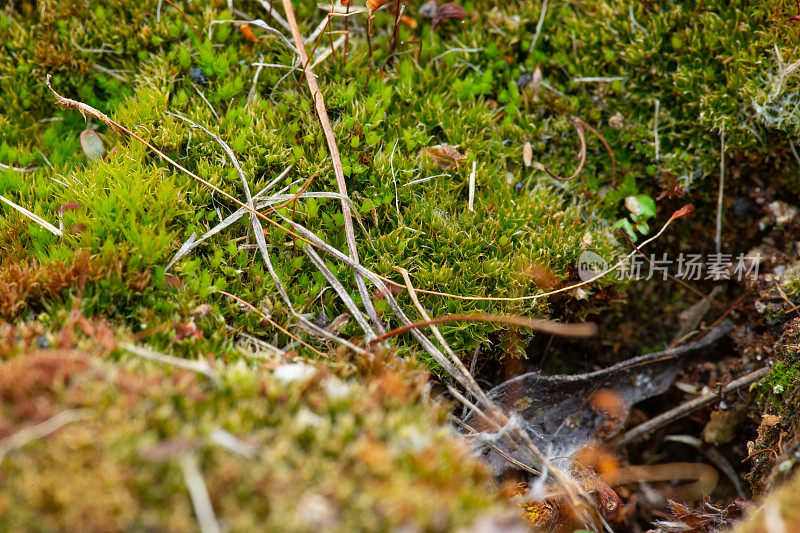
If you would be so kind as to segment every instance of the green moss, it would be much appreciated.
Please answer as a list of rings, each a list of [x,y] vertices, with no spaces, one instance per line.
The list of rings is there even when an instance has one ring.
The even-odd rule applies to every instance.
[[[532,32],[539,18],[538,3],[485,10],[481,2],[467,7],[480,17],[461,25],[443,24],[421,51],[420,63],[405,54],[382,72],[370,72],[365,44],[355,36],[345,65],[341,51],[316,67],[339,142],[349,190],[365,228],[358,236],[365,266],[397,279],[393,266],[408,268],[418,288],[469,296],[523,296],[543,289],[527,275],[530,264],[542,266],[557,280],[565,280],[586,242],[605,256],[614,250],[613,226],[644,234],[652,227],[652,214],[631,220],[622,200],[630,195],[647,201],[658,218],[666,217],[651,198],[680,194],[701,184],[718,167],[718,133],[724,124],[730,153],[787,155],[790,120],[770,121],[762,111],[796,89],[793,78],[778,78],[764,66],[774,60],[770,37],[777,33],[782,57],[793,57],[792,38],[797,29],[785,22],[793,6],[776,0],[766,2],[659,3],[655,10],[636,2],[550,6],[537,46],[528,54]],[[86,228],[60,243],[37,228],[28,229],[22,254],[43,261],[66,258],[70,249],[100,250],[105,246],[121,246],[159,277],[167,259],[191,233],[203,234],[236,206],[159,162],[133,141],[105,134],[110,160],[86,167],[76,139],[83,126],[79,113],[57,110],[40,80],[44,73],[53,73],[56,90],[107,112],[214,185],[241,197],[240,180],[215,141],[167,115],[168,108],[189,115],[225,139],[240,159],[251,188],[257,191],[291,163],[294,167],[284,182],[290,192],[316,173],[311,190],[337,190],[327,150],[304,84],[280,80],[285,70],[264,68],[251,103],[246,100],[256,56],[269,63],[291,64],[292,52],[267,33],[254,45],[229,24],[214,25],[212,40],[200,41],[174,8],[163,6],[159,23],[150,7],[121,1],[97,6],[53,2],[48,8],[23,6],[14,15],[27,23],[4,26],[0,80],[5,109],[18,110],[0,149],[0,163],[23,165],[48,159],[56,168],[38,171],[32,183],[11,171],[0,174],[0,191],[51,220],[60,205],[83,198],[84,208],[67,212],[68,223]],[[247,230],[244,221],[208,241],[174,269],[184,282],[180,297],[200,302],[222,287],[254,303],[269,298],[279,321],[288,320],[253,249],[227,249],[227,244]],[[299,312],[337,316],[344,308],[310,263],[294,256],[295,243],[283,232],[269,231],[278,270]],[[563,176],[572,173],[578,141],[569,116],[575,114],[597,129],[615,153],[616,171],[599,138],[589,134],[586,165],[579,177],[565,186],[522,164],[522,144],[529,138],[537,161]],[[336,200],[301,200],[284,209],[339,249],[344,249],[343,222]],[[423,296],[423,304],[436,314],[477,310],[559,316],[547,303],[489,303]],[[442,172],[421,149],[441,142],[457,146],[468,155],[464,166],[426,181],[411,183]],[[458,325],[446,329],[456,349],[467,354],[491,336],[495,326]],[[189,3],[182,8],[200,32],[213,20],[228,18],[225,3],[217,1],[205,8]],[[386,49],[391,17],[382,11],[376,17],[375,51]],[[476,162],[476,211],[466,211],[467,184],[472,162]],[[310,31],[318,17],[310,4],[297,7],[303,31]],[[518,86],[517,79],[539,67],[545,86]],[[192,83],[188,71],[201,67],[209,79],[208,87]],[[332,265],[352,294],[356,294],[354,280],[341,265]],[[400,25],[402,41],[427,33],[425,22],[415,30]],[[659,100],[659,159],[654,142],[655,99]],[[224,316],[238,316],[238,309],[220,301]],[[458,43],[473,43],[471,52],[458,52]],[[243,4],[245,12],[260,13],[260,7]],[[132,294],[131,306],[146,303]],[[3,207],[3,218],[18,217]]]
[[[192,234],[203,235],[238,206],[169,166],[138,143],[72,111],[60,110],[42,80],[49,73],[56,91],[101,110],[207,181],[238,198],[245,197],[238,174],[216,141],[170,114],[181,112],[228,142],[255,193],[292,165],[275,190],[294,195],[312,176],[309,191],[338,190],[325,141],[301,73],[265,66],[253,87],[254,61],[291,66],[295,55],[274,35],[251,26],[259,41],[252,42],[232,24],[209,24],[232,16],[225,0],[181,3],[189,23],[172,7],[127,0],[75,2],[52,0],[22,3],[0,17],[0,164],[41,167],[34,173],[0,171],[0,193],[66,231],[57,238],[4,204],[0,209],[0,313],[6,322],[33,321],[52,332],[68,326],[74,311],[111,321],[126,337],[134,332],[155,348],[189,359],[215,359],[222,377],[217,389],[197,378],[141,364],[116,351],[91,364],[115,379],[106,383],[92,378],[47,393],[57,407],[89,406],[90,420],[19,452],[19,463],[4,462],[0,510],[19,528],[30,528],[36,512],[44,515],[41,529],[86,526],[194,528],[180,468],[173,459],[155,466],[138,455],[147,444],[180,437],[191,441],[219,513],[236,529],[303,529],[303,513],[277,510],[328,501],[336,528],[382,529],[412,522],[430,529],[452,529],[492,504],[477,468],[462,458],[419,400],[369,404],[371,380],[355,377],[353,399],[336,406],[317,389],[285,386],[244,361],[234,342],[242,331],[284,347],[295,341],[217,293],[222,288],[243,298],[325,351],[330,349],[297,328],[255,248],[246,218],[207,240],[167,272],[167,261]],[[400,281],[394,266],[408,269],[417,289],[467,296],[524,297],[573,280],[576,258],[587,247],[607,257],[619,250],[615,226],[639,237],[665,221],[679,202],[709,205],[718,166],[721,131],[733,161],[773,160],[781,179],[799,188],[788,141],[800,132],[797,79],[785,69],[800,53],[794,1],[550,2],[536,46],[531,46],[541,2],[464,2],[471,18],[441,23],[433,33],[409,1],[416,28],[399,25],[399,41],[423,40],[418,62],[413,45],[401,45],[402,55],[387,58],[392,19],[387,9],[376,13],[371,63],[363,36],[353,33],[346,63],[341,49],[314,67],[330,114],[357,220],[360,260],[373,271]],[[275,269],[299,313],[337,317],[346,309],[288,233],[265,226]],[[480,311],[580,320],[595,309],[589,302],[464,300],[420,293],[431,315]],[[278,211],[305,225],[339,250],[347,250],[339,200],[300,198]],[[441,327],[457,353],[470,358],[477,346],[495,345],[482,353],[498,357],[527,342],[492,325],[455,324]],[[254,438],[265,451],[254,466],[208,444],[214,426]],[[572,116],[578,116],[600,134],[586,133],[587,157],[580,175],[569,183],[553,180],[540,166],[566,177],[575,171],[579,142]],[[461,166],[443,171],[423,150],[437,144],[451,144],[466,156]],[[792,359],[776,366],[763,391],[770,395],[777,384],[793,391],[800,375]],[[89,164],[78,139],[85,128],[99,130],[109,156]],[[302,33],[307,36],[324,16],[313,1],[296,5]],[[325,256],[328,267],[361,304],[351,270]],[[418,455],[400,449],[420,433],[440,447]],[[25,349],[4,357],[21,368],[45,356]],[[319,418],[331,439],[328,443],[297,421]],[[244,1],[236,8],[270,22],[259,3]],[[399,337],[392,354],[415,355],[417,344]],[[375,303],[388,327],[399,325],[382,299]],[[477,177],[473,212],[467,207],[473,162]],[[522,147],[530,141],[536,166],[525,166]],[[645,210],[632,215],[623,202],[632,195]],[[363,334],[351,320],[340,333],[348,339]],[[412,301],[401,291],[399,304],[412,311]],[[387,480],[386,467],[409,475]],[[152,381],[152,399],[136,388]],[[51,474],[30,485],[38,470]],[[293,485],[289,468],[302,473]]]

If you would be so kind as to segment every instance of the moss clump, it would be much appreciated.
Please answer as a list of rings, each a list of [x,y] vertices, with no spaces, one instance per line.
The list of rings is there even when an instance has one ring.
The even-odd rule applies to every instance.
[[[253,191],[296,193],[311,179],[309,191],[337,190],[324,138],[299,71],[266,66],[253,83],[256,61],[290,68],[296,58],[279,37],[251,26],[256,38],[221,20],[241,17],[223,0],[182,3],[181,8],[124,0],[75,2],[53,0],[23,3],[0,14],[0,193],[63,229],[64,237],[53,236],[4,204],[0,209],[0,320],[7,322],[3,365],[29,388],[7,381],[0,428],[5,435],[66,408],[87,408],[87,418],[6,457],[2,467],[0,514],[17,528],[193,528],[194,523],[179,461],[187,452],[198,460],[217,513],[235,529],[383,529],[408,525],[451,530],[493,505],[480,472],[441,430],[441,412],[424,409],[417,386],[391,368],[377,377],[359,360],[344,397],[332,397],[324,369],[310,383],[287,385],[243,359],[234,342],[240,332],[289,348],[294,341],[217,293],[228,289],[315,344],[295,323],[254,245],[246,218],[209,239],[168,271],[168,260],[192,234],[204,235],[238,206],[176,171],[138,144],[55,104],[42,80],[49,73],[58,92],[102,110],[205,180],[240,198],[244,196],[238,174],[215,141],[174,116],[181,112],[229,143]],[[798,25],[787,24],[795,5],[788,0],[550,3],[534,46],[541,3],[464,2],[469,19],[438,25],[429,43],[427,23],[408,2],[417,26],[399,25],[398,41],[425,40],[418,61],[412,52],[387,58],[393,18],[387,9],[376,13],[372,58],[361,35],[354,31],[346,61],[341,49],[315,67],[331,115],[358,224],[359,251],[365,267],[398,280],[394,266],[409,269],[417,288],[469,296],[526,296],[575,279],[574,262],[586,247],[607,257],[617,250],[614,225],[644,234],[681,202],[707,202],[707,182],[719,163],[719,135],[724,128],[729,155],[738,162],[766,159],[784,169],[798,125],[793,109],[800,86],[785,66],[798,55]],[[346,309],[289,234],[269,226],[266,237],[276,270],[299,314],[335,318]],[[192,374],[138,363],[100,339],[90,355],[71,341],[76,326],[87,335],[107,341],[111,323],[118,337],[144,339],[154,348],[182,357],[215,361],[220,380],[215,386]],[[500,302],[420,294],[431,315],[483,311],[581,319],[594,309],[591,302],[557,306],[543,300]],[[279,209],[342,251],[347,247],[337,198],[300,198]],[[458,353],[470,357],[477,346],[495,342],[495,356],[515,342],[492,325],[450,325],[441,328]],[[218,448],[208,440],[218,427],[249,441],[259,452],[251,459]],[[579,140],[573,117],[584,120],[587,146],[583,171],[571,182],[555,181],[541,167],[563,176],[573,173]],[[108,156],[90,163],[80,149],[79,134],[85,128],[98,129]],[[461,165],[444,171],[424,149],[448,143],[465,156]],[[300,2],[296,9],[304,36],[326,15],[312,2]],[[326,264],[360,305],[351,271],[325,256]],[[272,22],[258,2],[242,1],[237,10]],[[632,196],[648,210],[645,218],[633,220],[623,201]],[[382,299],[375,303],[388,327],[398,325]],[[392,354],[409,356],[417,346],[399,339]],[[474,211],[468,209],[469,173],[476,172]],[[28,346],[39,339],[59,346],[53,353]],[[352,321],[340,333],[349,339],[362,334]],[[528,142],[536,165],[525,166],[522,152]],[[413,309],[408,295],[400,293],[400,305]]]
[[[124,339],[125,331],[104,330],[105,347],[80,331],[90,321],[75,318],[60,331],[51,334],[36,322],[0,332],[0,441],[22,429],[79,408],[80,417],[48,436],[7,452],[0,467],[0,519],[7,529],[28,531],[166,529],[173,531],[195,531],[196,521],[181,462],[189,454],[197,463],[219,522],[234,531],[264,530],[285,531],[373,531],[409,527],[435,531],[452,530],[471,522],[477,516],[502,510],[502,505],[490,495],[487,472],[469,458],[469,451],[443,424],[446,412],[424,404],[425,373],[390,354],[375,353],[372,369],[339,358],[334,371],[277,356],[265,360],[247,352],[233,352],[231,363],[214,363],[215,381],[191,372],[143,361],[113,348],[114,338]],[[42,350],[43,338],[57,341],[59,346]]]
[[[786,157],[788,125],[764,120],[765,94],[778,98],[764,61],[771,61],[770,35],[779,35],[781,57],[793,57],[792,38],[797,29],[783,22],[792,6],[776,0],[751,5],[723,2],[642,4],[634,2],[550,6],[536,47],[529,44],[539,17],[539,4],[488,8],[482,1],[464,4],[478,18],[437,28],[432,44],[424,44],[418,63],[408,54],[386,61],[391,14],[377,14],[372,69],[365,44],[355,35],[345,64],[341,50],[317,67],[342,154],[350,194],[361,217],[361,255],[367,268],[397,278],[392,266],[407,267],[419,288],[470,296],[522,296],[547,288],[530,270],[544,271],[552,284],[569,280],[578,254],[587,245],[608,256],[615,245],[610,228],[617,220],[632,231],[622,200],[633,194],[651,206],[651,197],[683,195],[717,168],[717,133],[725,125],[729,150],[749,157],[767,151]],[[231,17],[225,2],[182,5],[192,28],[173,7],[163,6],[159,20],[153,7],[120,1],[99,5],[56,2],[22,7],[3,19],[0,76],[8,132],[0,151],[0,161],[11,165],[44,164],[33,178],[11,171],[0,173],[0,192],[52,221],[62,206],[77,201],[81,207],[63,213],[71,235],[62,241],[20,221],[19,215],[3,207],[3,227],[22,239],[16,260],[61,261],[80,248],[96,255],[111,247],[123,247],[127,270],[151,270],[159,305],[165,316],[205,299],[217,289],[228,289],[251,302],[263,302],[282,323],[290,319],[255,251],[236,237],[246,235],[246,220],[207,241],[174,269],[183,286],[177,295],[162,290],[167,258],[193,233],[203,234],[236,206],[168,168],[130,140],[104,134],[109,159],[87,165],[77,146],[82,120],[76,112],[57,111],[40,80],[50,72],[57,90],[107,112],[198,174],[235,195],[242,195],[238,176],[215,142],[167,114],[176,110],[209,127],[232,146],[255,192],[290,165],[294,167],[276,188],[292,194],[313,174],[311,190],[336,190],[332,170],[310,97],[302,85],[282,80],[284,70],[266,67],[250,92],[254,61],[290,65],[294,54],[273,34],[259,32],[256,44],[230,24],[208,25]],[[337,317],[344,309],[323,278],[284,232],[269,230],[277,270],[299,312]],[[335,199],[301,199],[282,209],[340,249],[344,249],[343,220]],[[522,146],[530,141],[535,159],[563,176],[572,172],[577,139],[570,115],[578,115],[601,134],[615,154],[614,166],[599,137],[589,134],[587,160],[581,175],[565,186],[522,164]],[[423,296],[423,303],[435,314],[481,310],[544,316],[561,313],[543,301],[493,302]],[[497,328],[486,324],[443,327],[459,352],[470,353]],[[467,157],[463,165],[444,173],[421,149],[443,143],[457,146]],[[96,309],[126,316],[132,325],[153,300],[123,289],[130,296],[123,310],[105,301]],[[303,32],[310,32],[320,15],[312,4],[297,6]],[[474,213],[466,210],[467,182],[474,161],[478,178]],[[424,22],[415,29],[400,25],[400,40],[409,41],[428,32]],[[356,294],[354,281],[343,265],[329,263],[351,293]],[[223,301],[215,301],[224,317],[237,317],[238,309]],[[659,100],[659,154],[656,158],[654,97]],[[795,91],[793,78],[780,78],[780,94]],[[260,15],[262,7],[245,2],[241,11]],[[194,84],[191,69],[201,69],[206,78]],[[529,75],[539,68],[541,84]],[[473,43],[466,53],[456,44]],[[360,333],[350,324],[347,336]]]

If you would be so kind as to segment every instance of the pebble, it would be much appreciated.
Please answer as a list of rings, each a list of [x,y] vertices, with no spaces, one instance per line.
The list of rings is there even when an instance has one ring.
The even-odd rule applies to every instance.
[[[525,89],[532,82],[533,78],[533,74],[526,72],[519,76],[516,82],[517,85],[520,90]]]
[[[196,83],[204,87],[208,86],[209,79],[205,72],[199,68],[192,68],[189,73],[189,77]]]

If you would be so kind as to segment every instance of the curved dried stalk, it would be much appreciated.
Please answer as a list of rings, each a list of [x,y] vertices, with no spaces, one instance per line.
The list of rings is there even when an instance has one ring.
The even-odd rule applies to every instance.
[[[315,107],[323,129],[330,153],[339,192],[343,197],[347,197],[347,187],[340,156],[334,133],[329,119],[321,90],[312,71],[308,66],[309,60],[301,34],[294,13],[291,0],[283,0],[286,18],[292,28],[292,34],[300,60],[304,66],[304,72],[308,86],[313,98]],[[349,204],[343,199],[341,203],[345,229],[345,233],[349,254],[354,262],[360,264],[356,243],[351,210]],[[373,304],[362,275],[355,271],[356,283],[363,303],[368,315],[374,324],[379,334],[385,333],[385,329],[378,316]]]
[[[369,346],[402,334],[410,330],[439,324],[455,322],[469,322],[498,323],[517,326],[552,335],[577,338],[588,338],[597,334],[597,325],[591,322],[577,323],[564,323],[553,321],[534,319],[522,316],[505,315],[482,313],[463,313],[436,317],[411,323],[394,329],[368,342]]]
[[[580,141],[580,148],[578,156],[579,160],[578,166],[571,176],[564,178],[560,177],[550,170],[549,166],[543,164],[542,168],[552,177],[560,181],[570,181],[579,175],[583,168],[586,158],[586,144],[583,121],[576,117],[572,117],[571,122],[577,131]]]

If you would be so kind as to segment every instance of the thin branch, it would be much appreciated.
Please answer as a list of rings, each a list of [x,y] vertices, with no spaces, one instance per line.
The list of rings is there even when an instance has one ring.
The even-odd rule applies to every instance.
[[[134,355],[142,358],[188,370],[204,375],[214,382],[218,381],[218,374],[205,360],[191,360],[159,353],[146,348],[127,343],[119,346]]]
[[[29,210],[0,195],[0,200],[30,219],[57,236],[63,236],[63,232],[61,230]]]
[[[579,162],[578,166],[571,176],[565,178],[561,178],[550,170],[549,166],[545,165],[541,167],[552,177],[560,181],[569,181],[577,177],[583,168],[586,158],[586,144],[583,121],[576,117],[572,117],[571,122],[576,129],[580,140],[580,148],[578,156]]]
[[[546,15],[547,11],[548,4],[548,0],[543,0],[542,6],[540,10],[540,14],[535,31],[535,33],[530,45],[528,53],[532,53],[535,48],[537,42],[542,30]]]
[[[469,178],[468,206],[468,211],[473,212],[474,210],[474,203],[476,170],[476,161],[473,161],[472,169]]]
[[[720,399],[720,394],[716,392],[711,392],[682,404],[631,429],[612,443],[618,447],[622,447],[641,438],[641,437],[684,417],[699,409]],[[762,368],[737,379],[731,382],[722,389],[722,394],[728,394],[758,381],[769,373],[769,368]]]
[[[294,41],[302,64],[306,66],[303,70],[324,132],[330,153],[339,192],[343,197],[347,195],[347,187],[340,156],[334,133],[327,112],[322,93],[311,68],[308,67],[309,59],[294,13],[291,0],[282,0],[287,20],[290,24]],[[344,222],[346,239],[350,256],[356,263],[360,263],[356,243],[351,211],[349,204],[342,199],[341,203]],[[367,312],[376,327],[379,335],[386,331],[378,317],[362,276],[356,271],[355,276],[359,292]]]
[[[201,472],[200,472],[197,460],[192,454],[186,453],[181,458],[180,465],[184,475],[185,482],[188,488],[201,533],[221,533],[222,529],[216,519],[213,507]]]
[[[31,173],[41,168],[39,165],[24,167],[19,167],[11,165],[8,165],[0,163],[0,170],[11,170],[23,174]]]
[[[23,447],[33,441],[48,436],[67,424],[88,418],[90,411],[87,409],[70,409],[59,413],[41,423],[26,427],[4,439],[0,440],[0,465],[2,465],[3,459],[9,452]]]
[[[721,235],[722,231],[722,217],[724,194],[725,166],[724,167],[726,150],[725,143],[725,131],[724,124],[721,133],[720,173],[718,195],[717,202],[716,225],[716,231],[714,240],[717,254],[721,254],[722,244],[722,239]]]
[[[183,17],[189,26],[194,32],[200,41],[203,42],[204,40],[202,36],[196,27],[191,21],[184,11],[177,6],[170,0],[164,0],[179,12]]]
[[[589,322],[569,324],[552,321],[533,319],[527,317],[480,313],[464,313],[437,317],[408,324],[394,329],[367,343],[371,345],[399,335],[413,329],[445,323],[463,322],[499,323],[527,328],[539,332],[566,337],[587,338],[594,336],[597,332],[596,324]]]
[[[654,124],[653,131],[655,147],[655,162],[658,163],[660,156],[660,147],[658,127],[659,120],[660,100],[656,99],[655,101]]]
[[[604,137],[599,131],[594,128],[584,121],[576,117],[576,119],[580,122],[581,126],[593,133],[601,142],[605,148],[610,157],[612,164],[612,173],[616,171],[616,161],[614,153],[609,144]]]

